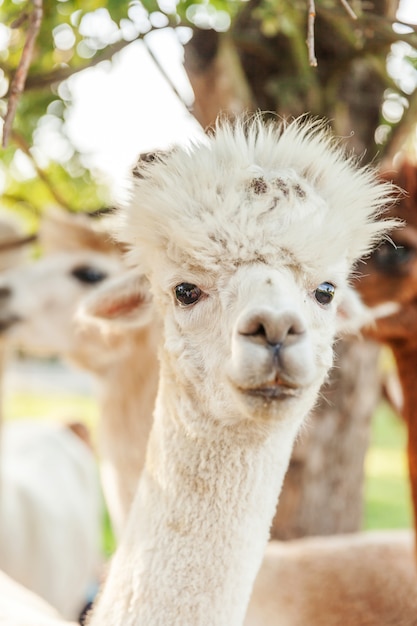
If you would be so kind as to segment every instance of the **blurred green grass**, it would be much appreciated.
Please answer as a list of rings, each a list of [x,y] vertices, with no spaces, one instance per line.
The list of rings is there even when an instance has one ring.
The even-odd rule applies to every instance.
[[[9,419],[31,418],[38,419],[46,419],[50,418],[65,421],[82,421],[87,424],[93,434],[95,433],[98,416],[98,407],[93,397],[87,394],[53,393],[40,392],[40,393],[29,392],[7,393],[6,389],[4,396],[4,415]]]
[[[363,527],[367,529],[411,527],[412,521],[405,451],[406,432],[404,423],[390,408],[386,403],[381,403],[373,419],[371,444],[366,457],[365,468],[366,478],[364,488],[364,516]],[[83,420],[90,427],[94,440],[98,415],[98,409],[93,397],[86,395],[80,395],[21,392],[5,395],[4,414],[11,419],[28,417],[39,418],[52,417],[64,420]],[[114,549],[115,543],[107,511],[104,515],[102,544],[104,555],[109,556]]]
[[[381,403],[373,418],[371,442],[367,455],[365,465],[365,471],[366,477],[364,491],[364,528],[397,528],[408,527],[412,525],[412,517],[406,454],[406,429],[403,420],[394,413],[388,404]]]

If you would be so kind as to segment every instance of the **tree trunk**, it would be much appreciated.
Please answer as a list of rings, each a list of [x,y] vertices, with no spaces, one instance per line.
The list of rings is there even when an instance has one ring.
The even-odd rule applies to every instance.
[[[192,113],[205,129],[214,123],[220,111],[229,114],[237,114],[254,108],[254,102],[247,82],[244,75],[237,52],[230,38],[226,35],[221,38],[214,30],[202,31],[197,30],[193,37],[193,45],[186,47],[185,52],[187,73],[196,95]]]

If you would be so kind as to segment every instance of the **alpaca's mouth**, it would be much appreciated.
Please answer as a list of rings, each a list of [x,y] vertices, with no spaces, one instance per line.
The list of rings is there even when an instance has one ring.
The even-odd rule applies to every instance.
[[[276,378],[253,388],[245,388],[241,390],[247,394],[253,396],[258,396],[267,399],[274,399],[279,398],[294,397],[299,394],[299,386],[290,381],[286,380],[280,376],[276,376]]]
[[[244,392],[249,395],[262,397],[266,399],[274,399],[290,397],[296,397],[299,393],[299,389],[283,384],[276,385],[264,386],[251,389],[245,389]]]

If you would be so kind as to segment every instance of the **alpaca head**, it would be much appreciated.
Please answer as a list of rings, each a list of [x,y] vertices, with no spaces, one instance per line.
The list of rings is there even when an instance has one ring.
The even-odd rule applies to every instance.
[[[417,317],[417,165],[404,161],[393,178],[388,171],[383,174],[387,180],[394,179],[395,184],[404,189],[405,193],[397,204],[390,209],[390,216],[404,219],[404,225],[391,234],[390,241],[384,242],[363,262],[358,265],[359,280],[357,286],[363,299],[369,307],[375,308],[377,320],[366,331],[373,338],[391,344],[398,342],[405,342],[409,345],[416,345],[417,341],[416,323]]]
[[[80,353],[86,358],[86,349],[94,348],[76,328],[73,319],[75,309],[82,298],[108,278],[122,272],[124,268],[120,249],[111,241],[107,231],[84,216],[69,216],[57,213],[49,213],[42,221],[39,240],[45,255],[41,259],[2,274],[0,278],[0,333],[7,334],[7,339],[29,352],[51,355],[67,355],[71,353]],[[96,358],[96,351],[91,354],[93,363]]]
[[[130,246],[130,258],[148,276],[156,303],[166,326],[161,370],[199,404],[203,413],[232,422],[240,417],[262,420],[307,412],[311,406],[332,362],[332,344],[339,318],[346,314],[350,291],[347,281],[353,261],[369,250],[389,225],[375,219],[390,196],[390,185],[377,183],[371,170],[360,169],[337,148],[322,124],[312,121],[296,122],[279,127],[257,120],[220,125],[207,140],[191,149],[175,149],[135,168],[135,186],[130,204],[121,213],[120,238]]]

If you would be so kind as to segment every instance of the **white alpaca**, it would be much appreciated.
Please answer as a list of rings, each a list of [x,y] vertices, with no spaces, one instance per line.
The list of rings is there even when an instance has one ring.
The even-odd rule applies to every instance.
[[[102,410],[101,447],[113,524],[121,531],[138,480],[151,423],[157,376],[155,334],[159,325],[153,323],[150,331],[135,327],[129,335],[119,333],[117,329],[104,333],[94,328],[83,330],[74,326],[72,316],[78,301],[105,279],[123,270],[119,249],[110,240],[107,232],[83,216],[68,216],[55,212],[42,221],[40,242],[48,254],[47,258],[4,275],[0,285],[3,295],[0,304],[0,324],[10,340],[36,353],[66,355],[96,374],[102,383],[101,406]],[[99,532],[85,544],[91,529],[92,511],[97,505],[97,491],[91,483],[92,475],[88,469],[92,463],[82,445],[71,433],[58,425],[25,423],[6,424],[0,511],[0,560],[7,571],[58,606],[62,613],[73,615],[80,610],[88,572],[97,571],[91,562],[91,547],[99,540]],[[50,616],[45,603],[0,574],[0,624],[11,626],[54,626],[63,620],[55,612]],[[143,287],[140,303],[144,326],[150,318],[145,305],[150,298],[148,289]],[[147,384],[140,394],[129,389],[129,377],[135,382],[146,375]],[[37,537],[27,554],[28,535],[35,527]],[[16,531],[16,523],[19,527],[19,542],[10,540]],[[72,456],[74,476],[61,474],[69,470]],[[65,491],[51,493],[61,485],[64,477]],[[78,535],[75,515],[84,528]],[[83,512],[73,508],[76,504],[85,506]],[[123,427],[118,435],[120,417],[123,416]],[[106,376],[113,385],[105,386]],[[79,479],[78,494],[73,492]],[[73,533],[66,532],[72,523]],[[118,389],[119,393],[110,393],[110,389]],[[139,351],[144,360],[136,358]],[[139,443],[130,446],[133,439]],[[79,568],[81,558],[83,570]],[[37,610],[33,610],[33,599]]]
[[[35,420],[2,423],[0,461],[0,568],[9,575],[46,599],[68,618],[77,618],[85,605],[91,585],[97,583],[101,561],[100,537],[102,521],[102,505],[96,463],[91,450],[66,426]],[[20,311],[9,311],[7,307],[11,292],[9,286],[3,282],[0,286],[0,343],[5,353],[8,346],[7,336],[25,308]],[[10,255],[8,249],[0,250],[0,264],[3,269],[18,265],[18,260],[23,261],[23,255],[16,257],[17,246]],[[0,238],[8,232],[8,241],[16,242],[21,233],[11,229],[7,221],[8,229],[1,228]],[[6,607],[1,585],[0,606]],[[15,272],[26,271],[23,266],[9,271]],[[45,308],[53,304],[50,298],[44,302]],[[1,282],[9,273],[3,272]],[[40,338],[35,332],[34,339]]]
[[[394,624],[412,625],[417,614],[416,575],[413,550],[413,534],[409,531],[375,531],[346,535],[269,543],[255,583],[244,626],[336,626],[347,621],[356,626],[390,626]],[[142,290],[145,286],[131,275],[105,282],[88,296],[81,306],[82,318],[99,324],[103,331],[106,327],[109,333],[114,325],[121,330],[122,320],[111,315],[123,300],[123,288],[127,289],[126,295],[137,292],[138,300],[125,325],[125,340],[134,344],[135,323],[143,324],[142,306],[148,312],[149,302]],[[123,437],[124,425],[123,409],[124,403],[120,394],[115,389],[114,408],[119,417],[119,427],[113,434],[115,446],[125,445],[127,457],[132,459],[131,449],[137,449],[137,462],[144,448],[144,442],[133,438],[128,441]],[[353,299],[351,314],[360,320],[367,315]],[[132,389],[125,390],[140,399],[141,394]],[[130,476],[136,465],[129,463]],[[145,375],[139,388],[147,384]],[[128,373],[131,359],[127,359],[126,368]],[[140,419],[148,423],[146,416],[141,414]],[[134,407],[133,398],[127,404]],[[136,356],[141,361],[141,351]],[[150,370],[151,382],[154,374]]]
[[[96,464],[91,450],[67,427],[61,424],[37,420],[18,420],[11,422],[6,421],[3,425],[0,459],[0,569],[15,580],[46,600],[68,619],[77,619],[88,600],[88,595],[97,583],[102,563],[100,544],[102,517],[102,505]]]
[[[368,251],[389,224],[376,223],[375,217],[390,197],[390,187],[376,181],[370,170],[356,168],[334,144],[318,123],[294,123],[280,129],[255,121],[249,125],[221,126],[215,135],[189,152],[179,149],[139,168],[133,199],[123,214],[122,237],[132,245],[131,257],[149,277],[155,301],[164,323],[165,341],[161,351],[160,382],[146,462],[131,512],[130,522],[93,615],[90,625],[235,626],[242,625],[252,587],[263,555],[276,502],[298,429],[314,402],[331,363],[337,315],[348,295],[347,277],[354,261]]]
[[[44,252],[48,257],[7,272],[0,277],[0,288],[5,293],[0,302],[0,319],[3,326],[10,318],[11,324],[7,334],[8,341],[32,353],[45,354],[69,354],[73,349],[73,345],[77,338],[73,323],[73,315],[81,298],[85,296],[106,278],[121,273],[124,269],[120,250],[111,242],[108,234],[99,224],[83,215],[67,216],[63,213],[51,212],[42,220],[38,239]]]
[[[0,216],[0,273],[23,262],[25,255],[24,246],[14,246],[10,247],[10,244],[14,243],[22,239],[22,230],[19,223],[12,219],[9,215],[1,213]],[[2,421],[2,413],[1,390],[5,358],[5,345],[0,335],[0,426]],[[0,307],[3,300],[8,297],[8,292],[0,288]],[[0,320],[0,333],[11,320]]]
[[[0,303],[0,327],[3,320],[11,319],[16,321],[7,329],[7,340],[29,352],[58,355],[91,372],[98,382],[98,393],[100,420],[98,426],[100,464],[104,491],[113,527],[119,537],[122,533],[144,461],[147,442],[151,426],[158,376],[157,347],[160,326],[151,312],[151,299],[148,286],[143,278],[132,277],[139,314],[128,332],[115,322],[99,328],[86,321],[74,322],[74,311],[85,296],[97,290],[97,286],[124,271],[120,250],[111,240],[106,229],[85,217],[50,214],[43,221],[39,239],[46,253],[39,261],[5,274],[0,281],[0,288],[7,294]],[[114,311],[106,310],[106,295],[95,313],[112,321]]]

